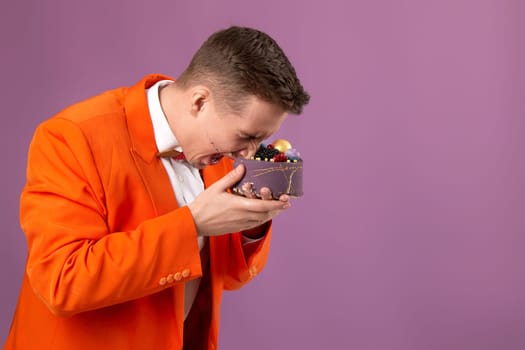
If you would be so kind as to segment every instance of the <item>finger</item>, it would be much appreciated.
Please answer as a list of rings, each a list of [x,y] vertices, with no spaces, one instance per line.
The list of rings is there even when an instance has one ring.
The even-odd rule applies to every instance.
[[[284,202],[290,202],[290,198],[291,199],[289,195],[284,194],[279,197],[279,201]]]
[[[242,205],[243,205],[245,211],[254,213],[255,214],[267,214],[274,211],[278,211],[286,209],[290,207],[290,202],[283,202],[276,200],[264,200],[245,198],[240,197],[243,199]]]
[[[241,188],[244,195],[245,196],[248,198],[253,198],[251,199],[257,198],[257,196],[252,183],[247,182],[243,184],[242,184]]]
[[[224,176],[224,177],[220,179],[211,186],[209,187],[216,189],[221,192],[225,191],[230,188],[241,180],[245,172],[245,168],[242,163],[235,168]]]
[[[270,220],[288,208],[289,206],[285,207],[287,208],[281,207],[280,208],[264,213],[253,213],[251,214],[249,219],[247,220],[251,223],[254,223],[258,225],[261,225]]]
[[[273,199],[272,194],[270,189],[266,187],[263,187],[260,191],[260,193],[261,199],[266,200],[271,200]]]

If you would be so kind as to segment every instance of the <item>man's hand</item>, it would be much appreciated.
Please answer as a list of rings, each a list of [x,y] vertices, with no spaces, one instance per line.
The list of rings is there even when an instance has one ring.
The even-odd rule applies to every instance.
[[[193,216],[197,229],[199,235],[206,236],[218,235],[245,230],[258,226],[268,221],[291,205],[289,196],[285,195],[280,196],[279,200],[272,200],[271,191],[267,188],[261,189],[261,196],[263,200],[256,198],[254,194],[249,194],[245,197],[229,193],[226,191],[241,179],[245,171],[244,165],[240,165],[209,187],[192,202],[188,206]]]

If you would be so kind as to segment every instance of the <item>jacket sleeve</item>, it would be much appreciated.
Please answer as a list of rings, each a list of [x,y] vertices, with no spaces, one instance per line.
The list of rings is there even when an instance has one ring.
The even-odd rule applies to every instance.
[[[224,288],[227,290],[238,290],[258,275],[262,270],[266,264],[271,242],[272,228],[270,225],[265,236],[259,241],[242,245],[242,240],[241,233],[236,233],[231,235],[230,244],[230,258],[228,262],[228,271],[224,278]]]
[[[34,291],[54,314],[65,316],[121,303],[151,294],[202,275],[195,224],[188,208],[183,207],[139,223],[131,230],[111,233],[108,227],[104,193],[98,173],[88,144],[81,130],[70,121],[55,118],[37,128],[29,150],[26,187],[22,191],[20,213],[21,225],[27,239],[28,247],[27,275]],[[176,282],[171,278],[177,272],[184,277]]]

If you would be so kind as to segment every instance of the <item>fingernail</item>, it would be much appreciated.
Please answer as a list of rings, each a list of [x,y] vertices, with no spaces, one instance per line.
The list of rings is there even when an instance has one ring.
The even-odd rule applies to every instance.
[[[292,203],[288,202],[283,205],[283,209],[286,209],[290,207],[292,205],[290,204]]]

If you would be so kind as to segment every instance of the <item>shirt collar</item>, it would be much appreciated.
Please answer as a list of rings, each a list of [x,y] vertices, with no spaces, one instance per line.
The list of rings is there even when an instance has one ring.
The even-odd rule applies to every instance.
[[[182,153],[182,149],[179,144],[169,125],[169,124],[160,104],[159,88],[174,82],[170,80],[161,80],[156,83],[147,90],[147,100],[154,131],[154,135],[157,147],[159,152],[174,149]]]

